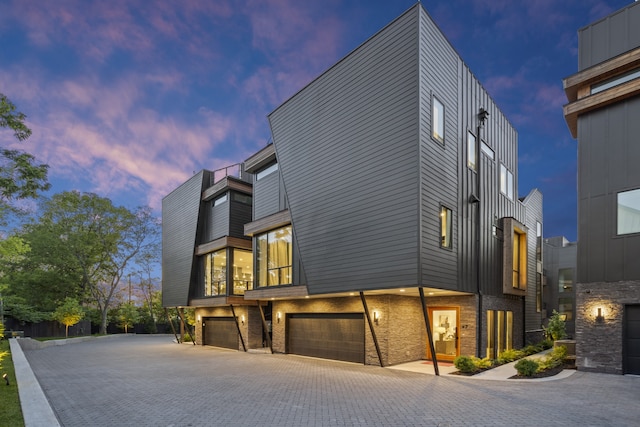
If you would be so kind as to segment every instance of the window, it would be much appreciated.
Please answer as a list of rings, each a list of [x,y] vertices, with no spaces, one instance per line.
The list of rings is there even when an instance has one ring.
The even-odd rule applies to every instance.
[[[436,98],[432,96],[432,137],[440,143],[444,143],[444,107],[442,103]]]
[[[441,247],[446,248],[452,248],[452,211],[444,206],[440,206],[440,219],[441,239],[440,243]]]
[[[498,358],[504,350],[509,350],[513,348],[513,311],[487,310],[487,340],[486,357],[494,359]]]
[[[247,250],[237,249],[233,248],[233,295],[244,295],[245,291],[252,288],[253,278],[253,259],[252,252]]]
[[[242,193],[232,192],[232,200],[241,203],[249,205],[252,205],[252,197],[251,195],[247,195]]]
[[[468,167],[472,169],[472,170],[476,170],[477,164],[477,156],[476,137],[469,131],[467,140],[468,162]]]
[[[569,321],[573,321],[573,297],[563,297],[558,299],[558,313],[567,316],[565,320]]]
[[[225,194],[217,198],[213,201],[213,206],[218,206],[222,204],[223,203],[227,202],[228,198],[227,194],[225,192]]]
[[[274,163],[259,171],[256,175],[256,180],[258,180],[262,179],[268,175],[278,170],[278,163]]]
[[[640,189],[635,190],[625,191],[617,194],[617,234],[620,235],[635,233],[640,233]]]
[[[514,196],[513,179],[513,175],[502,163],[500,166],[500,189],[501,193],[508,197],[512,201]]]
[[[591,86],[591,94],[595,94],[630,81],[635,79],[640,78],[640,69],[636,69],[626,73],[607,80],[605,81]]]
[[[566,268],[564,269],[559,269],[558,274],[558,292],[562,293],[563,292],[571,292],[573,288],[573,268]]]
[[[524,296],[526,293],[528,277],[527,254],[528,241],[526,228],[513,218],[503,218],[503,255],[504,259],[503,292],[505,294]]]
[[[536,224],[536,312],[541,312],[542,308],[542,273],[542,224],[537,221]]]
[[[483,140],[481,143],[481,149],[482,153],[483,153],[492,160],[494,160],[495,156],[493,149],[487,145]]]
[[[265,233],[257,237],[257,265],[258,287],[283,285],[292,283],[292,237],[291,226],[288,226]]]
[[[204,296],[217,296],[226,294],[226,268],[227,264],[226,255],[226,248],[218,251],[207,254],[204,258],[205,266],[205,283]]]

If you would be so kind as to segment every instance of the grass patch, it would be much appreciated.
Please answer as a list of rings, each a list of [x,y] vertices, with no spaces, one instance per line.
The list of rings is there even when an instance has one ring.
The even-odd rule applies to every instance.
[[[0,340],[0,377],[6,373],[9,380],[9,385],[7,386],[5,381],[0,378],[0,402],[3,402],[0,406],[0,424],[10,426],[24,426],[24,422],[18,392],[18,388],[15,376],[15,372],[12,359],[8,340]]]

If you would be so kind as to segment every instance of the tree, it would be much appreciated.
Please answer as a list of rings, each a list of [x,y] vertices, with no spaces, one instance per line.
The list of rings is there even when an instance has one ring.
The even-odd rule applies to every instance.
[[[562,315],[555,310],[553,310],[552,315],[549,319],[548,325],[547,327],[543,327],[546,337],[554,341],[562,339],[566,336],[565,322],[562,317]]]
[[[80,304],[76,299],[67,297],[62,305],[61,305],[53,312],[52,317],[54,319],[65,325],[65,336],[68,337],[68,328],[78,323],[84,316],[84,312]]]
[[[118,322],[119,326],[124,328],[126,333],[128,333],[128,328],[134,326],[138,322],[140,317],[137,307],[131,302],[126,302],[120,306],[118,314]]]
[[[43,204],[41,217],[38,222],[29,226],[29,236],[49,241],[51,256],[45,269],[64,271],[68,276],[77,280],[77,292],[101,312],[100,333],[105,334],[108,321],[108,313],[125,273],[135,261],[135,257],[156,241],[159,234],[158,222],[151,214],[149,208],[145,207],[130,211],[126,208],[114,206],[110,199],[100,197],[94,194],[72,191],[57,194]]]
[[[25,152],[1,147],[0,152],[0,216],[4,216],[7,211],[13,208],[9,201],[15,199],[36,198],[41,191],[46,191],[51,187],[47,180],[48,164],[36,164],[34,156]],[[16,111],[16,107],[4,94],[0,93],[0,128],[8,128],[14,131],[14,135],[17,140],[22,142],[29,138],[31,131],[24,123],[26,116],[22,113]]]

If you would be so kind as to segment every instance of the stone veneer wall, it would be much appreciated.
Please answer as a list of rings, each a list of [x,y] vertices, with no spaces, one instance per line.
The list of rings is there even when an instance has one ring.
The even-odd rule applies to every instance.
[[[234,306],[235,315],[239,320],[244,314],[245,318],[245,324],[239,324],[243,340],[247,349],[258,348],[262,348],[262,329],[261,318],[258,307],[252,306]],[[196,344],[203,345],[203,319],[207,317],[232,317],[232,313],[231,308],[227,306],[222,307],[208,307],[196,308],[195,315],[197,320],[200,315],[200,321],[196,320],[195,331],[196,337]],[[243,352],[242,343],[238,339],[238,350]]]
[[[380,320],[374,327],[384,365],[387,366],[426,358],[427,339],[423,313],[419,297],[394,295],[382,295],[378,296],[365,296],[370,313],[375,310],[380,313]],[[351,297],[312,299],[301,299],[273,302],[273,351],[282,353],[286,351],[285,317],[289,313],[363,313],[364,309],[359,295]],[[465,296],[461,297],[427,297],[427,306],[460,306],[460,322],[461,354],[473,354],[475,348],[476,300],[474,296]],[[365,364],[380,366],[372,335],[365,317]],[[281,312],[281,321],[277,321],[277,312]]]
[[[623,374],[623,320],[625,304],[640,304],[640,281],[625,281],[623,282],[610,282],[576,283],[576,366],[578,370],[619,374]],[[602,308],[603,321],[597,321],[597,308]]]
[[[513,345],[516,349],[524,347],[524,318],[522,297],[512,296],[497,297],[484,295],[481,316],[482,321],[481,336],[481,346],[480,357],[486,357],[487,339],[487,310],[509,311],[513,311]]]

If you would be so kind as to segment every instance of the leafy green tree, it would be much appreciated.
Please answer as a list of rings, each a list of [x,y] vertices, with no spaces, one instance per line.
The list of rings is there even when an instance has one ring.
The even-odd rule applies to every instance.
[[[62,305],[61,305],[53,312],[52,317],[54,319],[65,325],[65,336],[68,337],[68,328],[78,323],[84,316],[84,311],[80,304],[76,299],[67,297]]]
[[[133,302],[126,302],[120,306],[118,313],[118,325],[124,328],[126,334],[128,332],[128,328],[132,327],[139,321],[140,317],[138,309]]]
[[[566,326],[561,314],[554,310],[553,309],[552,316],[549,318],[548,327],[543,327],[546,337],[554,341],[562,339],[566,336]]]
[[[100,311],[101,315],[100,333],[106,334],[109,310],[128,270],[135,262],[136,256],[156,241],[159,235],[158,221],[152,216],[149,208],[141,208],[131,211],[123,207],[114,206],[111,200],[89,193],[73,191],[56,194],[42,205],[41,218],[26,228],[31,239],[40,239],[47,242],[50,256],[46,259],[41,259],[42,264],[38,267],[42,275],[46,275],[49,271],[58,271],[75,284],[68,292],[76,293]]]
[[[14,208],[10,202],[15,199],[35,198],[40,192],[48,190],[50,186],[47,179],[48,165],[35,163],[35,157],[27,152],[0,147],[0,219],[4,219],[5,213]],[[24,122],[26,118],[25,114],[16,111],[16,107],[4,94],[0,93],[0,129],[7,128],[13,130],[15,138],[21,143],[30,137],[31,131]]]

